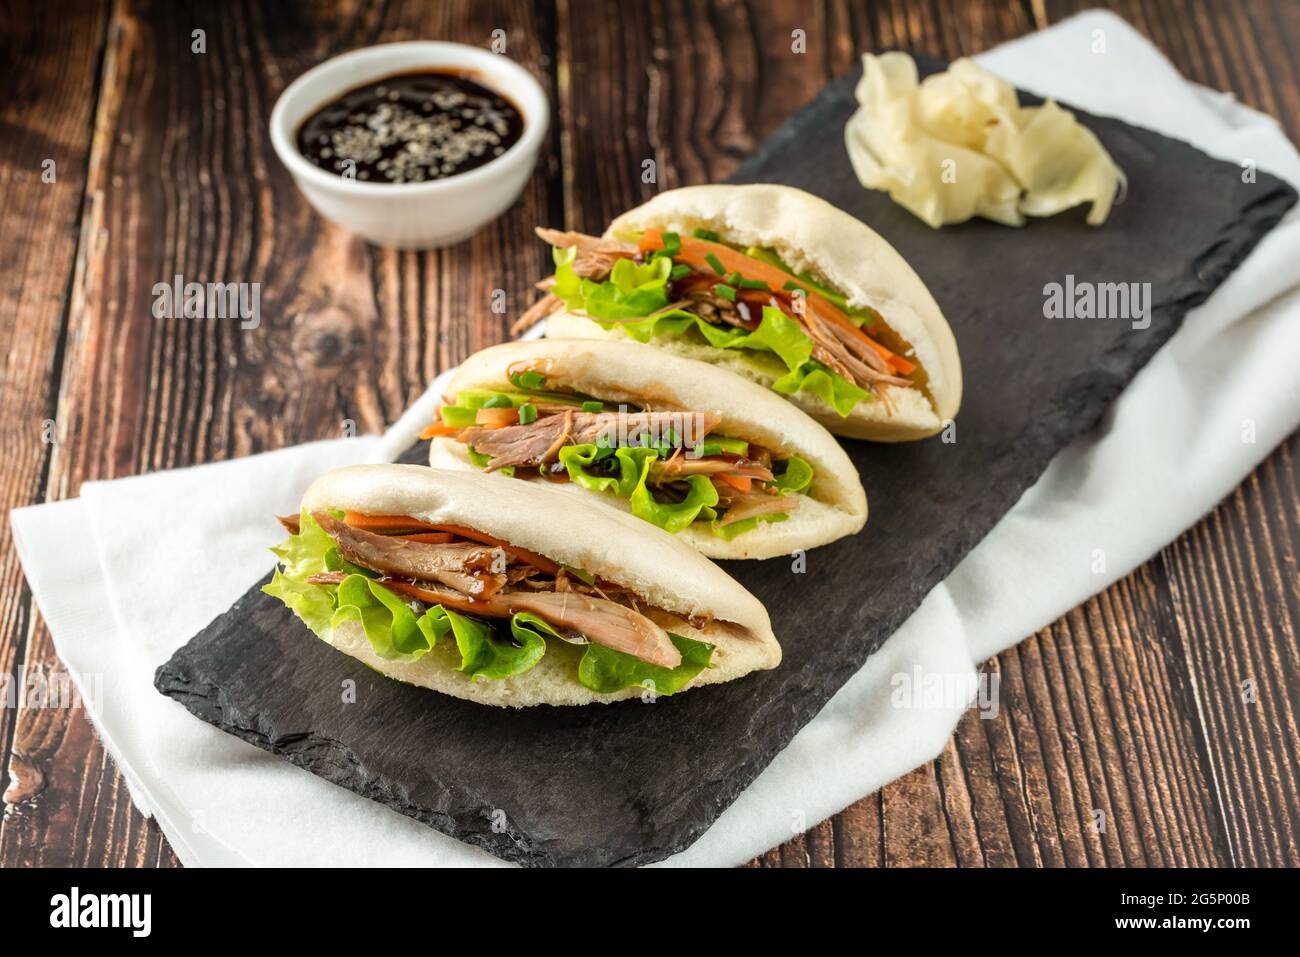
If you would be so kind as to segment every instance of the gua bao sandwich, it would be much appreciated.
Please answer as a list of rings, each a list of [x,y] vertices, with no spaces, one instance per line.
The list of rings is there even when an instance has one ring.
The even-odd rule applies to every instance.
[[[478,470],[560,487],[584,499],[604,501],[670,533],[712,558],[767,558],[821,545],[861,530],[867,518],[867,500],[853,463],[827,430],[770,390],[718,367],[626,341],[541,339],[493,346],[470,357],[454,373],[436,421],[426,430],[432,466]]]
[[[958,413],[963,380],[954,336],[928,288],[892,246],[865,224],[806,192],[778,185],[718,185],[683,188],[666,192],[613,220],[602,237],[539,228],[538,235],[553,245],[556,273],[542,284],[545,294],[516,324],[517,331],[545,318],[547,336],[629,338],[734,371],[789,399],[836,434],[883,441],[915,440],[938,432]]]
[[[280,519],[291,535],[275,552],[281,562],[265,592],[282,600],[316,636],[388,677],[476,702],[499,706],[574,705],[671,694],[778,666],[782,655],[762,603],[715,565],[667,532],[599,502],[585,502],[559,489],[488,475],[407,465],[369,465],[328,472],[306,490],[299,514]]]

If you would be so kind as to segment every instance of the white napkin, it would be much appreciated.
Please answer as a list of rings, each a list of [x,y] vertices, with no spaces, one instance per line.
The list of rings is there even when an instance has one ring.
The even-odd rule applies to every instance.
[[[1229,493],[1300,421],[1300,379],[1293,370],[1300,347],[1300,219],[1293,211],[1135,379],[1092,435],[1063,451],[1008,515],[700,840],[668,865],[739,865],[939,754],[969,700],[965,693],[909,702],[899,696],[915,679],[973,680],[975,664],[1018,642],[1145,561]],[[153,669],[271,566],[267,545],[280,537],[272,515],[292,510],[310,478],[335,464],[392,459],[429,419],[442,383],[437,382],[385,437],[316,443],[234,461],[83,486],[80,499],[15,510],[11,519],[20,556],[60,656],[89,695],[88,709],[142,811],[153,814],[186,865],[441,865],[498,863],[494,859],[211,728],[152,689]],[[1225,160],[1246,161],[1300,183],[1300,157],[1272,120],[1182,79],[1156,50],[1113,14],[1091,12],[984,54],[980,62],[1020,86],[1184,138]]]

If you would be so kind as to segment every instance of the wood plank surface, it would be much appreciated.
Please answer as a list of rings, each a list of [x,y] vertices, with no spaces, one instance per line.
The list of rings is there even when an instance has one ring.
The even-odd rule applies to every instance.
[[[669,187],[723,179],[776,126],[869,48],[897,46],[946,57],[971,54],[1098,4],[1070,0],[789,3],[673,0],[660,4],[552,2],[243,4],[229,7],[119,0],[113,3],[51,3],[3,16],[7,60],[0,118],[0,252],[5,360],[0,388],[0,501],[7,507],[74,496],[81,482],[219,459],[390,423],[438,371],[496,340],[530,299],[529,285],[548,271],[547,249],[530,237],[536,222],[597,231],[615,214]],[[760,857],[755,866],[992,866],[1297,865],[1300,824],[1300,663],[1298,659],[1300,500],[1294,435],[1208,517],[1132,575],[983,667],[1002,682],[1001,715],[990,721],[968,712],[941,757]],[[263,134],[274,98],[298,73],[336,52],[387,40],[442,37],[483,46],[504,29],[508,54],[534,71],[551,94],[554,120],[543,162],[518,205],[470,241],[437,253],[379,251],[320,220],[301,199]],[[178,863],[154,823],[142,819],[80,710],[0,709],[1,866],[60,864],[172,866]],[[1293,140],[1300,139],[1300,5],[1283,0],[1125,0],[1110,5],[1159,46],[1183,74],[1278,117]],[[179,273],[188,280],[262,282],[262,328],[253,333],[232,322],[153,319],[151,287]],[[7,522],[0,531],[0,665],[8,673],[61,667],[9,543]],[[56,159],[57,184],[39,182],[43,159]],[[205,30],[206,53],[191,51],[193,30]],[[505,291],[506,312],[490,308],[496,289]],[[48,420],[58,441],[41,441]]]

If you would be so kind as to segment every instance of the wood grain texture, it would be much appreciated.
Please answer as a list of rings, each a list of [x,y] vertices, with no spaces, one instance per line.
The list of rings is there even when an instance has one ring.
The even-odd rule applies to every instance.
[[[59,366],[68,341],[65,319],[78,244],[101,54],[108,17],[103,5],[88,4],[71,11],[51,4],[28,10],[8,8],[0,16],[0,41],[5,67],[0,92],[0,271],[0,355],[0,507],[5,510],[43,499],[54,450],[71,436],[72,425],[58,415]],[[44,842],[41,828],[27,826],[28,801],[43,791],[46,769],[37,752],[62,735],[66,712],[0,706],[0,740],[4,750],[0,779],[6,814],[0,829],[0,862],[21,861],[28,852],[16,849],[15,829],[25,832],[17,843]],[[9,523],[0,524],[0,673],[6,682],[0,702],[14,701],[27,673],[45,674],[54,661],[12,545]],[[68,782],[82,793],[102,778],[111,785],[117,774],[98,757],[101,771],[93,776],[76,769],[98,746],[87,730],[76,738],[77,757],[68,767]],[[90,846],[89,840],[74,841],[69,827],[53,858]],[[122,804],[121,817],[134,813]]]
[[[869,48],[897,46],[946,57],[970,54],[1098,4],[1071,0],[786,3],[676,0],[654,5],[607,2],[367,3],[361,0],[226,7],[121,1],[43,5],[4,24],[7,70],[0,118],[0,258],[7,323],[0,323],[0,500],[6,507],[73,496],[82,481],[225,458],[391,422],[439,370],[504,335],[549,259],[530,231],[535,222],[598,231],[610,217],[668,187],[723,179],[770,131]],[[983,667],[1002,681],[1001,714],[993,721],[968,713],[940,758],[762,856],[754,866],[1002,866],[1297,865],[1300,824],[1300,663],[1298,659],[1300,502],[1294,435],[1208,517],[1132,575]],[[508,50],[551,90],[555,119],[540,170],[512,211],[469,241],[438,253],[393,252],[368,247],[314,216],[272,153],[263,131],[274,98],[298,73],[336,52],[391,39],[444,38],[482,45],[503,28]],[[0,826],[0,864],[176,865],[156,826],[140,817],[81,711],[22,708],[0,710],[5,814]],[[1300,139],[1300,6],[1285,0],[1123,0],[1109,5],[1154,41],[1184,74],[1280,118],[1292,139]],[[189,280],[262,282],[262,327],[244,332],[233,322],[153,319],[152,285],[180,273]],[[8,673],[59,667],[8,540],[7,523],[0,536],[0,662]],[[39,163],[56,158],[58,186],[39,184]],[[57,444],[39,441],[46,418],[57,424]],[[207,53],[191,52],[193,30],[206,30]],[[495,289],[505,291],[506,312],[492,312]]]

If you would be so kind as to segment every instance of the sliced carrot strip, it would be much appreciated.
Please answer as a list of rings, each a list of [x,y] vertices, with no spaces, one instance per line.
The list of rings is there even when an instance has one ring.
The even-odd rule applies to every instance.
[[[453,534],[446,532],[422,532],[418,533],[395,536],[407,541],[426,544],[447,544],[452,542],[456,538]]]
[[[439,420],[432,423],[423,430],[419,435],[419,439],[430,439],[436,437],[454,435],[463,430],[454,426],[450,426],[444,423]]]
[[[716,473],[714,477],[722,481],[733,488],[742,493],[747,493],[751,490],[752,484],[752,478],[748,476],[742,476],[724,472],[720,473]]]
[[[410,582],[385,576],[379,580],[379,584],[397,593],[418,599],[428,604],[441,604],[466,613],[483,615],[486,611],[471,598],[464,598],[448,593],[430,591]]]
[[[442,527],[419,521],[409,516],[369,515],[362,513],[347,511],[343,521],[350,526],[364,530],[380,533],[386,532],[426,530],[433,531],[443,531]]]

